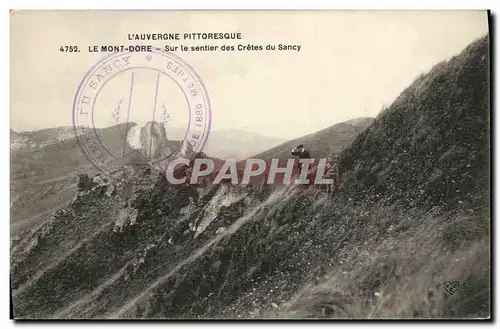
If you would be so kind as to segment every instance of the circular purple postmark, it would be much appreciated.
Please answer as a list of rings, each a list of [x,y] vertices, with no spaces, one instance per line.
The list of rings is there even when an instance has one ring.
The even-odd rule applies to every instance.
[[[89,161],[104,174],[112,178],[120,179],[119,169],[125,164],[149,164],[162,171],[168,162],[177,156],[190,157],[201,151],[206,143],[210,131],[211,117],[211,107],[206,89],[199,77],[192,67],[177,56],[169,52],[155,51],[149,52],[128,52],[114,53],[104,58],[89,70],[78,87],[73,106],[73,124],[80,146]]]

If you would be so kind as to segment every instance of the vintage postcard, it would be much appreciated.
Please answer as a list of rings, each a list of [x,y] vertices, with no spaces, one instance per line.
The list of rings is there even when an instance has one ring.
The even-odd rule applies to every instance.
[[[490,12],[486,11],[10,11],[10,119],[10,274],[13,317],[22,319],[491,319],[490,89]]]

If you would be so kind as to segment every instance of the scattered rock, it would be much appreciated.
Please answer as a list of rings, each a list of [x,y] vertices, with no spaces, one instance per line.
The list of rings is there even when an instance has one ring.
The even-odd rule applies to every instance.
[[[225,227],[220,227],[216,230],[215,234],[220,234],[227,231],[227,228]]]

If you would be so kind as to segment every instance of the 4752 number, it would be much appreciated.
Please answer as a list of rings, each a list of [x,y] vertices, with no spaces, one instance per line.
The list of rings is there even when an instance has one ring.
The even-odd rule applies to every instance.
[[[79,48],[77,47],[79,46],[61,46],[60,49],[61,52],[80,52]]]

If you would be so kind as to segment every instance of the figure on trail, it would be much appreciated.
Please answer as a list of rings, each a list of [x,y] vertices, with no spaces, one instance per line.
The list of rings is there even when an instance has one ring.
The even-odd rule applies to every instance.
[[[291,154],[294,156],[298,157],[300,162],[300,159],[307,159],[311,158],[309,151],[305,149],[303,144],[301,144],[292,149]],[[302,167],[302,163],[299,162],[298,164],[299,172],[301,171]]]
[[[328,156],[326,164],[326,169],[325,178],[328,179],[332,179],[334,183],[326,185],[326,191],[329,192],[334,192],[338,186],[339,180],[339,156],[333,153]]]

